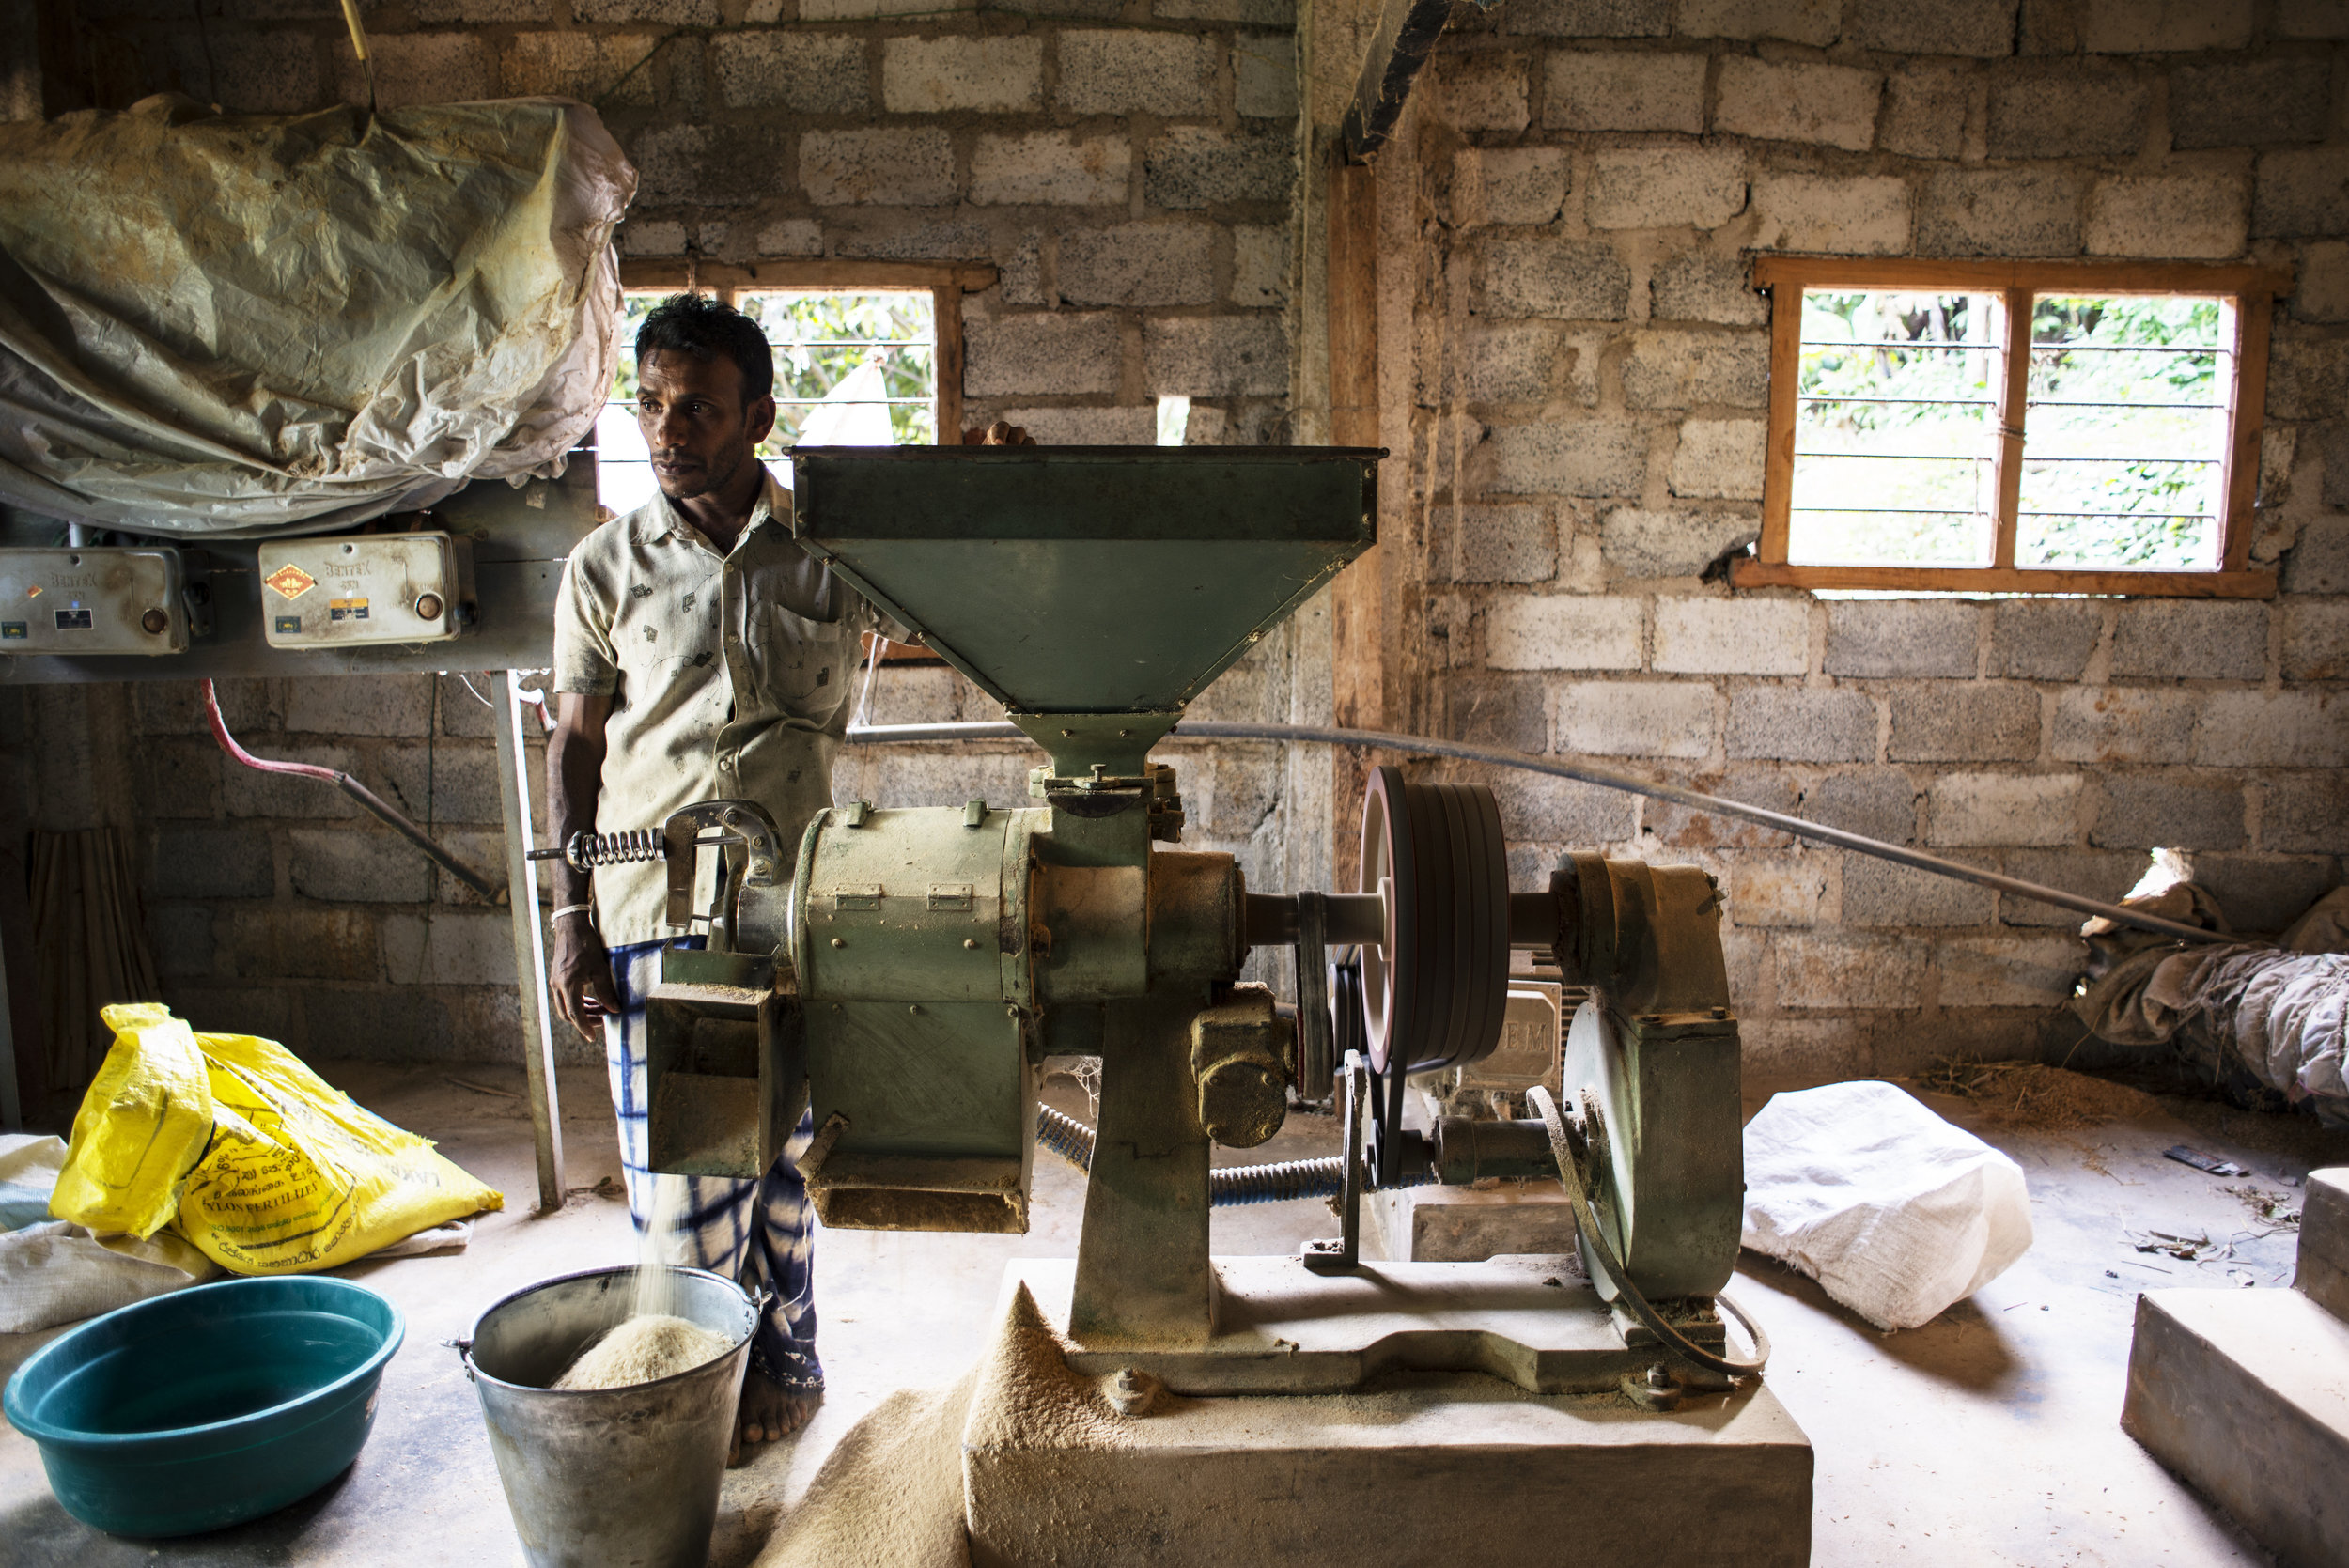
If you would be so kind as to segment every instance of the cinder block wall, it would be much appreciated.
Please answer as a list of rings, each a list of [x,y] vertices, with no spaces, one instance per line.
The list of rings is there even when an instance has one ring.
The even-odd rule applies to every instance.
[[[1718,792],[2107,898],[2131,886],[2155,845],[2186,848],[2240,925],[2272,929],[2341,877],[2349,804],[2349,150],[2341,78],[2349,13],[2337,4],[2103,0],[1512,0],[1481,18],[1457,16],[1417,113],[1411,190],[1426,243],[1414,267],[1412,517],[1401,636],[1412,704],[1459,737],[1616,759]],[[1770,300],[1747,287],[1749,256],[1775,251],[1909,256],[2121,256],[2291,262],[2302,282],[2277,319],[2255,562],[2282,570],[2275,602],[1820,598],[1796,592],[1731,593],[1706,568],[1759,531]],[[1704,863],[1728,887],[1733,977],[1756,1072],[1900,1072],[1946,1053],[2061,1055],[2082,1032],[2059,1007],[2082,957],[2074,914],[1627,797],[1501,781],[1522,884],[1570,846]]]

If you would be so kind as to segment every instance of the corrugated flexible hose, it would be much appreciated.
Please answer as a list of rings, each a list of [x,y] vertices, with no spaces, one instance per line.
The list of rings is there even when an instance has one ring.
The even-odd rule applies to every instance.
[[[1251,1166],[1212,1169],[1209,1173],[1210,1206],[1219,1207],[1340,1196],[1343,1188],[1343,1161],[1337,1156],[1321,1158]],[[1050,1106],[1038,1104],[1035,1135],[1038,1144],[1088,1174],[1095,1145],[1095,1129]]]

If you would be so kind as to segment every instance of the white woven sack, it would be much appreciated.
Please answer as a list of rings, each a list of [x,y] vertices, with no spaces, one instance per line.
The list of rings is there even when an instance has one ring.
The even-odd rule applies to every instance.
[[[1746,1127],[1743,1244],[1816,1278],[1831,1297],[1884,1329],[1920,1327],[1996,1278],[2030,1248],[2032,1236],[2024,1172],[2009,1157],[1937,1115],[1901,1089],[1881,1081],[1855,1081],[1774,1095]]]

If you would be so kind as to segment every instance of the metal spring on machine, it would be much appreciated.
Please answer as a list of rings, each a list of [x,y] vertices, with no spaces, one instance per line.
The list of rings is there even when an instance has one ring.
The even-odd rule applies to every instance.
[[[576,832],[566,848],[564,859],[575,869],[583,871],[604,865],[659,861],[665,856],[665,845],[661,830],[646,828],[610,833]]]
[[[1218,1168],[1209,1172],[1210,1207],[1223,1207],[1340,1195],[1343,1185],[1343,1159],[1334,1157],[1256,1166]],[[1035,1135],[1039,1146],[1089,1172],[1095,1141],[1094,1129],[1048,1105],[1038,1104]]]

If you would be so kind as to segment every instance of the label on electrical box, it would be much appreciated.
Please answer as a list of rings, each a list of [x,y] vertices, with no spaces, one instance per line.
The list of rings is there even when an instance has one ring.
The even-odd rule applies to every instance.
[[[260,562],[267,588],[289,603],[268,617],[266,638],[271,646],[288,649],[436,642],[459,635],[460,606],[468,596],[465,546],[446,533],[418,533],[274,539],[264,548]]]
[[[185,653],[190,638],[180,553],[171,547],[71,547],[52,549],[0,548],[0,640],[12,655],[155,655]]]

